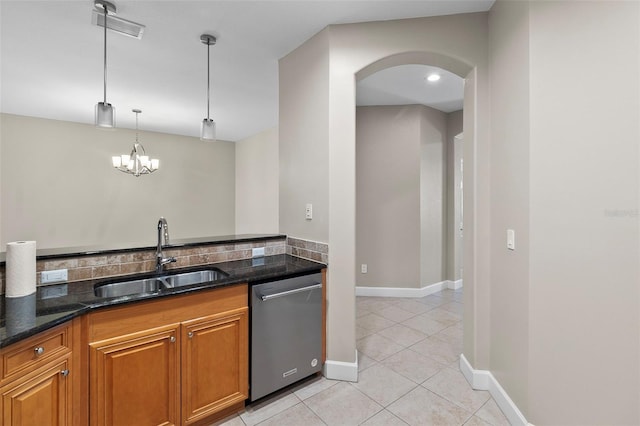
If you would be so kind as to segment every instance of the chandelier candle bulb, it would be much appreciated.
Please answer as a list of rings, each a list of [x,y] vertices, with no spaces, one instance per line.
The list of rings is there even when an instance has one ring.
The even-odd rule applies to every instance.
[[[151,169],[154,170],[158,169],[159,167],[159,160],[157,159],[152,159],[151,162]]]
[[[122,164],[122,160],[121,156],[114,156],[113,155],[112,160],[113,167],[117,168],[121,166]]]

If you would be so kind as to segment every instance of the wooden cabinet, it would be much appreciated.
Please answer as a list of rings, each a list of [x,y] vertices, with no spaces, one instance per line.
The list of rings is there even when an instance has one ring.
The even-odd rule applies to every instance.
[[[78,367],[78,351],[74,354],[73,345],[77,343],[77,326],[71,321],[63,325],[49,330],[10,346],[0,352],[2,375],[0,382],[1,407],[0,412],[2,424],[7,426],[56,425],[69,425],[82,423],[82,409],[73,410],[74,403],[79,405],[80,371],[73,370]]]
[[[91,411],[92,424],[121,425],[164,425],[179,424],[180,350],[178,339],[179,325],[170,325],[110,339],[90,345]]]
[[[90,382],[89,387],[91,425],[129,425],[136,424],[189,425],[212,421],[219,415],[242,409],[248,396],[248,298],[247,285],[238,285],[208,291],[122,306],[92,313],[88,317],[88,328]]]
[[[184,424],[191,424],[213,413],[223,410],[245,400],[248,396],[248,328],[247,307],[182,323],[182,362],[183,416]]]

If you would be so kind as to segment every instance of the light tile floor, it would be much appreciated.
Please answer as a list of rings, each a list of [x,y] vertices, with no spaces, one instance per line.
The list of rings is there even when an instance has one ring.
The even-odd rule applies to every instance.
[[[472,390],[457,366],[462,349],[462,290],[444,290],[436,294],[421,298],[400,298],[356,297],[356,324],[359,377],[357,383],[328,380],[322,377],[311,378],[246,407],[243,412],[225,419],[215,425],[234,426],[268,426],[363,425],[369,426],[422,425],[488,425],[501,426],[509,423],[488,392]]]

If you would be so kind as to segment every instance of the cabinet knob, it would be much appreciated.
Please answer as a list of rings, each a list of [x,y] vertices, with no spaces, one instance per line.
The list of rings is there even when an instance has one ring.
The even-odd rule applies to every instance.
[[[188,332],[188,338],[191,338],[189,339],[193,338],[194,334],[193,332]]]
[[[35,355],[40,355],[44,353],[44,347],[37,347],[33,349],[35,350],[34,351]]]
[[[60,373],[63,377],[67,377],[69,373],[69,370],[67,369],[60,371]]]
[[[177,340],[176,339],[175,336],[171,336],[170,338],[170,342],[173,343]]]

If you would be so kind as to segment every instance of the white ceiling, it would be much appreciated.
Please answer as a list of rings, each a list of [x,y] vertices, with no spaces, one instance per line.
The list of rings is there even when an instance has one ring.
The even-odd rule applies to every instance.
[[[485,11],[489,9],[494,0],[445,0],[441,1],[399,0],[319,1],[304,0],[290,1],[188,1],[184,0],[136,1],[116,1],[117,16],[146,25],[143,38],[139,40],[110,32],[108,36],[108,79],[107,100],[116,107],[117,127],[133,128],[136,123],[132,108],[141,108],[140,129],[199,137],[200,122],[206,115],[206,46],[198,39],[203,32],[218,37],[217,45],[211,48],[212,66],[212,100],[211,115],[217,124],[219,139],[237,141],[278,125],[278,60],[328,25]],[[91,23],[93,0],[0,1],[0,112],[84,123],[93,123],[94,106],[103,97],[103,31]],[[407,94],[418,90],[408,81],[411,75],[420,77],[415,84],[425,87],[424,70],[419,67],[397,67],[397,75],[392,68],[361,81],[358,99],[365,104],[396,103],[410,98]],[[447,92],[433,92],[427,85],[426,100],[446,111],[454,107],[455,97]],[[395,89],[389,89],[394,81],[400,85]]]
[[[357,83],[356,101],[358,106],[373,105],[394,105],[417,104],[427,105],[448,113],[462,109],[463,105],[463,79],[457,75],[439,68],[430,66],[413,64],[393,67],[384,69],[365,78]],[[432,74],[440,75],[440,80],[433,82],[427,81],[426,77]]]

